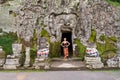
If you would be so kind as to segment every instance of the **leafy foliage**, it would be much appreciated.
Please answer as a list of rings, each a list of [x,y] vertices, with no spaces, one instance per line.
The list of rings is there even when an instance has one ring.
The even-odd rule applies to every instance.
[[[1,45],[6,54],[7,55],[12,53],[12,44],[17,40],[17,36],[16,33],[10,32],[8,33],[4,33],[4,35],[0,36],[0,47]]]
[[[53,42],[55,43],[50,42],[50,52],[49,56],[52,57],[60,57],[61,50],[60,52],[61,48],[60,50],[60,41],[56,42]]]
[[[80,41],[81,40],[76,39],[75,42],[77,45],[77,49],[78,47],[79,52],[78,52],[81,59],[84,60],[84,59],[86,48]]]
[[[108,3],[114,6],[120,6],[120,0],[106,0]]]
[[[103,34],[100,36],[100,40],[106,43],[98,43],[97,41],[96,45],[97,43],[97,48],[100,54],[100,56],[101,56],[103,61],[107,60],[107,59],[112,57],[115,56],[117,50],[117,46],[114,44],[117,42],[117,38],[113,36],[112,37],[108,37]]]

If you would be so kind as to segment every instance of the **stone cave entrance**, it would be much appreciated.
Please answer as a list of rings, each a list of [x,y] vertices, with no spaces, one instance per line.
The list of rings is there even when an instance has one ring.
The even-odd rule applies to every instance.
[[[72,57],[73,56],[73,52],[72,41],[72,32],[62,32],[62,36],[61,41],[62,42],[64,38],[67,38],[67,40],[70,44],[69,48],[68,46],[69,52],[69,57]],[[63,47],[61,47],[61,54],[62,58],[64,55],[63,51]]]

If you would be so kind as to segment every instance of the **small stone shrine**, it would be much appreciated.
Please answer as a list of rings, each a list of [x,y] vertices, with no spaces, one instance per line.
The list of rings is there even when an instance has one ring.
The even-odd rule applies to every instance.
[[[48,59],[49,49],[49,43],[48,43],[46,38],[41,38],[39,42],[39,48],[37,52],[37,58],[35,59],[35,63],[33,65],[35,69],[49,69]]]
[[[86,48],[86,54],[85,59],[86,67],[91,69],[95,69],[104,67],[104,65],[101,61],[101,57],[100,59],[99,54],[96,48]]]
[[[0,67],[2,67],[5,62],[5,54],[1,46],[0,47]]]
[[[7,58],[5,63],[3,67],[5,69],[18,69],[16,68],[20,66],[20,65],[19,61],[21,56],[22,46],[22,44],[20,44],[14,43],[16,44],[12,44],[12,46],[13,54],[11,55],[7,55]]]

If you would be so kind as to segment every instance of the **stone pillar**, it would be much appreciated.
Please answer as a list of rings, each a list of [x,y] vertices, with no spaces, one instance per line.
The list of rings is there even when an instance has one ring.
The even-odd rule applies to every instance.
[[[30,47],[26,47],[26,54],[25,52],[26,57],[24,65],[25,67],[29,67],[30,65]]]

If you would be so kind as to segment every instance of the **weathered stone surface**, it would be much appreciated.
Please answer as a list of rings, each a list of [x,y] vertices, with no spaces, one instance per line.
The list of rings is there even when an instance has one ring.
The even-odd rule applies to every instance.
[[[0,67],[4,65],[5,61],[5,53],[3,51],[2,47],[0,45]]]
[[[107,60],[107,63],[108,67],[120,67],[120,39],[118,39],[117,44],[118,49],[117,52],[116,56],[115,56],[112,58]]]
[[[101,62],[101,58],[99,57],[85,57],[85,59],[86,67],[91,69],[94,68],[94,69],[99,68],[103,68],[104,66],[105,65]]]
[[[114,57],[112,58],[107,60],[107,63],[108,67],[120,67],[120,54],[119,56],[120,53],[119,53]]]
[[[7,1],[5,0],[0,0],[0,4],[5,3]]]
[[[36,57],[35,62],[33,65],[34,68],[37,69],[50,69],[50,64],[48,62],[48,58],[42,57],[38,58],[37,59]]]
[[[3,67],[5,69],[18,69],[16,68],[20,66],[20,65],[19,61],[21,57],[22,45],[23,44],[14,43],[16,44],[12,44],[12,46],[13,54],[11,55],[7,55],[7,57],[5,63]]]
[[[19,58],[15,58],[17,59],[6,59],[6,61],[3,67],[5,69],[17,69],[18,66],[20,66],[19,62]]]
[[[30,47],[26,47],[26,54],[25,52],[26,56],[24,66],[27,67],[31,66],[30,65]]]
[[[17,57],[19,57],[21,54],[22,48],[22,44],[18,44],[16,43],[17,44],[12,44],[13,55]]]
[[[0,67],[4,65],[5,61],[5,59],[0,59]]]
[[[88,38],[90,37],[91,29],[95,29],[97,32],[97,40],[98,40],[100,35],[103,34],[107,35],[108,36],[116,36],[116,37],[120,36],[120,32],[118,31],[120,26],[119,24],[120,18],[119,14],[117,13],[113,7],[112,7],[106,2],[102,0],[96,0],[92,1],[88,0],[83,1],[83,0],[43,0],[39,1],[35,0],[28,0],[30,1],[25,0],[27,1],[20,7],[19,8],[17,12],[16,23],[16,24],[18,31],[17,31],[19,36],[27,41],[31,41],[30,40],[33,36],[34,29],[38,30],[37,31],[37,36],[39,40],[39,35],[41,32],[43,28],[49,33],[50,38],[51,42],[58,40],[61,40],[62,32],[72,32],[72,37],[73,41],[76,37],[77,38],[81,40],[83,44],[87,45]]]

